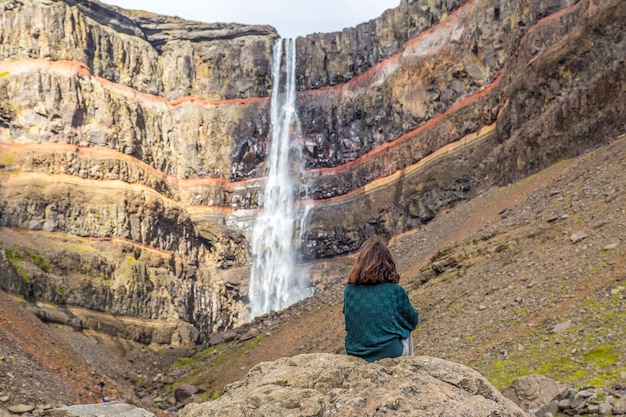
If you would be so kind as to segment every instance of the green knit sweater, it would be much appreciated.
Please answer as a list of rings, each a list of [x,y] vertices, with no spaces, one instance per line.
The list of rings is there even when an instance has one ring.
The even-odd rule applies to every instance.
[[[383,358],[401,356],[403,350],[402,339],[406,339],[418,324],[418,312],[411,304],[404,288],[397,284],[391,283],[382,283],[374,285],[358,285],[348,284],[344,291],[344,305],[343,309],[346,332],[345,343],[346,352],[350,355],[358,356],[370,362],[376,361]]]

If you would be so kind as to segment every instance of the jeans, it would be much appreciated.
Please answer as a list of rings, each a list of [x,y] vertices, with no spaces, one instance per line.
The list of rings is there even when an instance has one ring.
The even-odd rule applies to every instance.
[[[414,356],[414,351],[413,340],[411,335],[409,335],[409,337],[405,339],[402,339],[403,349],[402,355],[400,356]]]

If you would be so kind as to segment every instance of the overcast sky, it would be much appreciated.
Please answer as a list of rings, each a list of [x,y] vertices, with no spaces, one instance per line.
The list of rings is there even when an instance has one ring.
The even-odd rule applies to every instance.
[[[276,28],[282,38],[293,38],[317,32],[325,33],[339,31],[346,27],[352,27],[380,16],[385,10],[397,7],[401,0],[210,0],[206,1],[188,0],[101,0],[105,3],[116,5],[128,9],[139,9],[157,13],[210,23],[216,22],[254,24],[268,24]]]

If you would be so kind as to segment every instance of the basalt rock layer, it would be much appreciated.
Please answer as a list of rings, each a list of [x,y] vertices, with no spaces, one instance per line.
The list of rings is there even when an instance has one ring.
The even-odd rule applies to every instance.
[[[250,229],[260,202],[270,129],[271,49],[279,34],[271,27],[199,23],[107,6],[96,1],[0,0],[0,237],[4,249],[0,254],[0,284],[2,289],[45,302],[133,318],[147,329],[169,322],[161,332],[123,331],[124,324],[101,325],[102,330],[150,343],[189,343],[245,321]],[[354,251],[370,234],[394,235],[430,221],[438,211],[493,185],[506,184],[607,142],[626,132],[626,4],[620,0],[449,1],[407,0],[373,21],[336,33],[311,35],[297,40],[297,100],[302,130],[292,143],[303,151],[305,163],[298,191],[310,219],[302,246],[302,257],[315,270],[320,260]],[[93,329],[106,321],[68,313],[40,313]]]

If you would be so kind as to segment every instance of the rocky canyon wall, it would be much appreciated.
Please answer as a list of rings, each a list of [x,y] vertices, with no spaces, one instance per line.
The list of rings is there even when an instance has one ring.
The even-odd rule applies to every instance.
[[[272,27],[200,23],[108,6],[96,1],[50,0],[0,0],[0,281],[1,289],[62,307],[62,318],[39,306],[40,315],[118,334],[126,325],[96,318],[102,313],[141,320],[144,329],[161,328],[124,335],[148,343],[190,343],[245,320],[250,231],[262,191],[270,127],[269,112],[271,46],[279,37]],[[303,133],[293,144],[302,148],[306,163],[299,194],[311,202],[310,223],[305,235],[303,259],[315,268],[317,261],[354,251],[371,234],[393,235],[425,224],[442,208],[471,197],[487,187],[506,184],[609,141],[626,131],[626,37],[626,4],[621,0],[478,0],[441,2],[405,0],[375,20],[336,33],[311,35],[297,40],[297,98]]]

